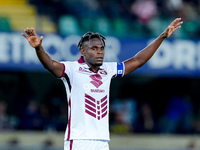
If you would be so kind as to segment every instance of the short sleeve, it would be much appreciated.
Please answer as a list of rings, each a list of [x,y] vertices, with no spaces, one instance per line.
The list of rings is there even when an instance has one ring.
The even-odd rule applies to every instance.
[[[65,75],[66,73],[69,77],[70,76],[72,68],[74,67],[74,63],[73,62],[65,61],[60,62],[62,63],[64,68],[63,71],[61,78],[66,76]]]
[[[123,77],[124,73],[124,63],[122,62],[123,63],[112,62],[108,62],[104,64],[108,67],[106,67],[109,74],[112,75],[113,78],[118,77]]]

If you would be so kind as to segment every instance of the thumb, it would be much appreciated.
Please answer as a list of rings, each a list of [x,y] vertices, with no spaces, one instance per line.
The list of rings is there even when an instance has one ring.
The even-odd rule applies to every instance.
[[[39,39],[40,41],[40,45],[42,43],[43,37],[42,35]]]
[[[41,42],[43,40],[43,36],[41,36],[40,39]]]

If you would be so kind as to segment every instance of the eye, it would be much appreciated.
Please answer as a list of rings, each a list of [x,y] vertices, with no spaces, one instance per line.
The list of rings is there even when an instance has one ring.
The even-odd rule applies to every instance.
[[[101,50],[104,50],[104,47],[101,47]]]

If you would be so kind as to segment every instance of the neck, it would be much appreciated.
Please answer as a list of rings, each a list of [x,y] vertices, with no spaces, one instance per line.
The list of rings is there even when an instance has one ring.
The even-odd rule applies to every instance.
[[[90,70],[96,73],[97,73],[101,65],[93,65],[84,59],[83,55],[82,57],[82,60],[89,66]]]
[[[97,68],[93,69],[95,68],[90,68],[93,72],[97,73],[99,69],[99,67]]]
[[[87,64],[90,68],[90,70],[96,73],[98,72],[99,68],[99,66],[97,66],[91,65],[87,63]]]

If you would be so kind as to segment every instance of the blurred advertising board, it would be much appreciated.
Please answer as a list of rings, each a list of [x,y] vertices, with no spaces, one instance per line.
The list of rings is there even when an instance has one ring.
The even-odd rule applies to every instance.
[[[143,66],[133,73],[137,74],[152,75],[161,76],[184,76],[189,77],[200,76],[200,41],[196,40],[166,39],[159,48],[152,58]],[[19,33],[0,33],[0,71],[42,71],[46,70],[42,66],[37,58],[35,51],[29,44],[25,38]],[[55,34],[45,34],[42,44],[44,48],[50,55],[54,59],[58,61],[66,60],[73,61],[77,60],[81,55],[76,45],[79,41],[81,36],[77,35],[70,35],[65,37]],[[133,56],[148,45],[153,39],[142,39],[120,38],[113,37],[109,36],[111,37],[106,37],[106,46],[105,57],[104,61],[115,61],[120,62],[125,60]]]

